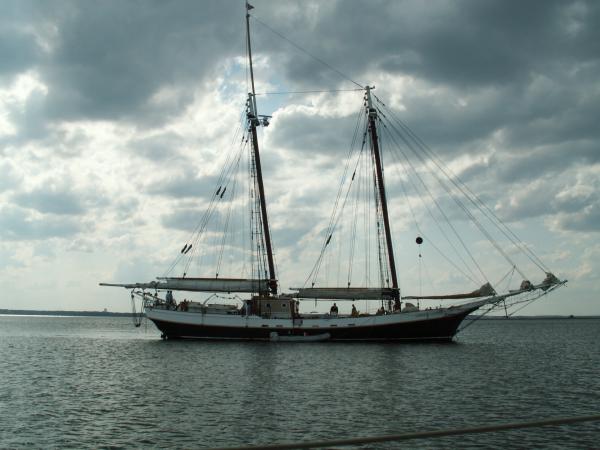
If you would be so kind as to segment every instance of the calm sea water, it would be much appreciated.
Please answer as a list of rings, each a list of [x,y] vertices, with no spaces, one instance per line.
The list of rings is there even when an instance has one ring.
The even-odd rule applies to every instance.
[[[600,319],[479,321],[466,329],[453,344],[240,343],[236,342],[161,341],[153,324],[136,329],[128,318],[0,316],[0,448],[81,448],[126,447],[191,448],[356,437],[600,413]],[[403,448],[600,448],[600,423],[583,424],[428,440],[403,442]],[[378,444],[376,448],[399,448],[400,444]]]

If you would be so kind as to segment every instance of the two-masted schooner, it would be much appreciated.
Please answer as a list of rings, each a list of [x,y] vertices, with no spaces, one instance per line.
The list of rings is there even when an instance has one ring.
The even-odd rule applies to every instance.
[[[188,274],[194,252],[201,251],[200,235],[206,232],[208,222],[216,207],[235,187],[224,182],[229,169],[224,170],[201,222],[190,239],[178,253],[172,268],[179,262],[187,260],[181,276],[165,276],[149,282],[137,283],[101,283],[102,286],[119,286],[130,290],[133,304],[135,298],[142,299],[142,312],[160,329],[163,338],[227,339],[289,341],[452,340],[465,316],[481,308],[486,312],[509,305],[526,304],[566,283],[555,277],[517,237],[464,185],[452,179],[471,204],[478,208],[507,236],[517,249],[522,250],[545,274],[542,282],[534,285],[524,277],[518,288],[499,293],[487,280],[480,288],[464,294],[402,296],[398,281],[384,173],[380,131],[382,125],[388,134],[396,130],[405,144],[420,147],[425,157],[429,150],[402,122],[393,120],[393,113],[374,95],[372,86],[365,86],[360,121],[362,128],[358,134],[362,136],[361,161],[369,161],[370,167],[362,171],[371,177],[369,193],[375,221],[378,275],[370,285],[354,286],[349,279],[345,286],[325,286],[320,284],[317,275],[325,253],[331,248],[332,238],[339,221],[335,213],[325,234],[320,256],[304,286],[282,294],[276,270],[257,132],[257,128],[268,125],[269,117],[259,115],[257,109],[250,35],[250,5],[246,4],[246,44],[251,89],[246,102],[242,141],[248,144],[251,204],[250,250],[253,260],[252,277],[224,278],[219,276],[218,268],[214,277],[193,277]],[[336,305],[328,312],[300,313],[300,301],[375,301],[379,307],[376,313],[339,314]],[[213,295],[203,301],[174,300],[173,292],[227,293],[232,301],[224,303],[210,303]],[[450,306],[419,307],[420,303],[431,299],[455,302]],[[355,179],[357,166],[345,175],[350,184]],[[494,240],[495,247],[511,261]],[[422,244],[422,237],[417,237],[417,243]],[[512,271],[522,272],[513,265]]]

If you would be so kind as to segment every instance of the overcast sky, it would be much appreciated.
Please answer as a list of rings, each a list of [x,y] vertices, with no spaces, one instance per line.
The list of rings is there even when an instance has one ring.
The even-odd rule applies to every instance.
[[[98,310],[127,311],[130,303],[126,291],[98,287],[98,282],[148,281],[163,273],[201,215],[244,106],[246,91],[244,1],[56,0],[46,1],[0,0],[0,308]],[[350,89],[356,87],[348,79],[375,86],[377,95],[432,148],[525,241],[557,276],[571,280],[568,286],[522,311],[526,314],[600,314],[600,3],[593,1],[253,1],[255,17],[344,74],[344,78],[252,19],[257,92]],[[362,96],[361,91],[322,94],[258,97],[259,112],[274,117],[260,138],[279,277],[284,288],[302,283],[312,267],[335,196]],[[403,176],[387,169],[402,292],[417,293],[415,231],[410,229],[407,208],[396,182]],[[451,267],[436,267],[436,254],[424,245],[423,256],[430,279],[454,280]],[[490,258],[471,229],[475,251],[484,262]],[[500,280],[507,270],[499,268],[489,279]],[[531,271],[531,281],[540,282],[544,273]]]

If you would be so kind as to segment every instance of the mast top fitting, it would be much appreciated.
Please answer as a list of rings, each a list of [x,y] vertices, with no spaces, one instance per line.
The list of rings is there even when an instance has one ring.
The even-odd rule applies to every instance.
[[[371,93],[371,89],[375,89],[375,86],[368,86],[368,85],[365,87],[366,95],[368,112],[369,116],[375,118],[377,117],[377,112],[375,108],[373,108],[372,103]]]

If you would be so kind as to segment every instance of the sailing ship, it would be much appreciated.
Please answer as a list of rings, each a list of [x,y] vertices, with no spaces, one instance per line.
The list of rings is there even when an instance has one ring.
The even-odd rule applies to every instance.
[[[365,164],[363,170],[349,157],[332,217],[323,238],[320,254],[304,286],[283,293],[277,276],[262,168],[257,129],[268,126],[270,117],[258,114],[257,107],[250,34],[250,5],[246,3],[246,45],[251,90],[246,101],[242,140],[249,150],[250,241],[253,276],[224,278],[219,276],[219,266],[222,260],[222,244],[215,277],[194,277],[188,275],[195,252],[201,251],[200,237],[207,234],[207,223],[215,214],[218,203],[227,200],[226,193],[236,189],[232,162],[223,170],[206,211],[195,231],[178,253],[168,275],[149,282],[121,283],[100,283],[101,286],[117,286],[130,290],[133,307],[136,314],[136,299],[141,300],[136,326],[140,324],[142,313],[160,329],[163,339],[228,339],[282,341],[361,341],[452,340],[464,319],[473,312],[481,309],[483,314],[502,308],[507,312],[510,307],[526,305],[565,284],[566,280],[559,280],[516,235],[459,180],[451,175],[425,144],[373,93],[373,87],[363,86],[358,136],[362,136],[358,160]],[[480,288],[462,294],[402,296],[399,288],[381,145],[381,126],[388,133],[396,132],[404,144],[432,157],[440,173],[447,175],[452,184],[467,198],[467,202],[477,209],[544,273],[543,281],[537,284],[530,282],[509,256],[465,207],[465,202],[459,202],[476,225],[490,240],[494,246],[511,263],[510,278],[516,271],[524,277],[517,289],[498,290],[486,279]],[[358,170],[370,177],[370,190],[365,183],[363,192],[369,192],[371,209],[365,213],[364,221],[374,219],[375,243],[377,260],[375,282],[369,276],[367,266],[364,286],[353,286],[349,275],[346,286],[325,286],[320,283],[319,273],[340,224],[340,213],[348,198],[349,187],[356,178]],[[335,303],[329,312],[300,312],[300,304],[314,301],[329,302],[373,302],[378,306],[377,312],[360,314],[353,306],[353,314],[339,314]],[[205,293],[210,296],[202,301],[183,300],[177,303],[172,293]],[[428,301],[452,301],[452,305],[420,307]],[[183,274],[172,277],[172,270],[183,262]],[[351,254],[354,254],[357,220],[355,216]],[[230,295],[225,303],[214,302],[219,294]],[[416,240],[419,247],[424,241],[420,235]],[[390,133],[390,142],[396,141]]]

